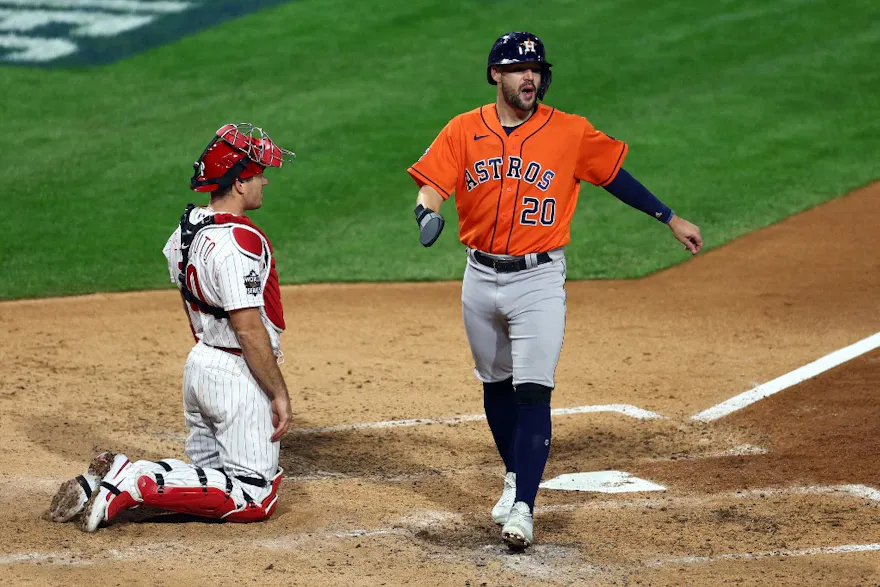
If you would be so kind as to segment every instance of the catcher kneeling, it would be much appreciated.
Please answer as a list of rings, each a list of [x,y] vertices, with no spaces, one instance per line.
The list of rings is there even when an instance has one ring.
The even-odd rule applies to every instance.
[[[81,529],[91,533],[127,510],[144,505],[163,510],[236,522],[264,521],[274,513],[282,472],[279,466],[280,439],[288,431],[292,417],[288,390],[278,364],[282,361],[279,339],[285,324],[273,249],[267,237],[245,214],[261,207],[267,179],[262,172],[292,159],[294,154],[277,146],[259,127],[241,123],[221,126],[196,163],[190,189],[211,194],[209,206],[188,205],[164,249],[171,281],[178,287],[196,344],[189,353],[183,373],[183,396],[188,437],[184,448],[190,463],[175,459],[131,461],[126,455],[107,452],[96,455],[87,472],[63,483],[51,502],[49,518],[62,523],[81,515]]]

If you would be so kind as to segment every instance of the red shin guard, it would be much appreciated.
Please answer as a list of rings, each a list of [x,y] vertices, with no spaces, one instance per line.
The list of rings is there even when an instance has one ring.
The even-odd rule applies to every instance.
[[[224,519],[233,522],[251,522],[264,520],[270,517],[274,513],[277,503],[277,492],[281,482],[282,476],[280,468],[271,482],[271,492],[260,504],[250,503],[242,510],[234,512],[225,516]]]
[[[195,487],[160,487],[150,475],[142,475],[137,482],[144,504],[168,511],[242,523],[260,521],[271,517],[277,503],[277,489],[280,484],[281,474],[272,480],[272,492],[259,504],[250,501],[244,508],[239,510],[231,496],[221,489],[203,486]]]

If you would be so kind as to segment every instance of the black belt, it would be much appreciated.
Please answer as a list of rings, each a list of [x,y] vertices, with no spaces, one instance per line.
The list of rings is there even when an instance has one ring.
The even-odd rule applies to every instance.
[[[481,264],[492,268],[501,273],[517,272],[528,268],[525,257],[517,257],[510,259],[497,259],[484,254],[474,249],[473,256],[476,261]],[[550,262],[553,260],[547,252],[537,253],[537,263],[538,265]]]

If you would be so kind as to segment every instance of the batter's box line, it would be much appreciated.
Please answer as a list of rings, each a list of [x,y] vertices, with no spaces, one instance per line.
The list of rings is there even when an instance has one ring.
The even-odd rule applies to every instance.
[[[474,414],[440,418],[425,418],[346,424],[326,427],[308,428],[299,428],[291,430],[289,434],[300,435],[308,435],[374,429],[409,427],[436,424],[446,424],[450,425],[485,420],[486,416],[482,414]],[[551,416],[563,416],[590,413],[617,413],[637,419],[664,419],[662,415],[627,404],[612,404],[608,405],[583,406],[551,409]]]
[[[842,484],[844,485],[822,486],[808,486],[784,488],[776,488],[761,490],[748,490],[737,493],[735,497],[748,498],[758,495],[763,496],[769,496],[783,494],[835,494],[842,493],[855,497],[867,499],[880,505],[880,491],[871,487],[860,484]]]
[[[658,567],[670,565],[707,564],[722,561],[743,561],[773,558],[783,558],[804,556],[827,555],[858,553],[880,551],[880,543],[872,543],[868,544],[851,544],[835,546],[824,546],[799,549],[787,549],[753,553],[733,553],[709,556],[693,556],[675,557],[643,563],[647,567]]]
[[[751,389],[710,408],[692,416],[693,420],[710,422],[721,418],[786,389],[816,376],[839,365],[880,347],[880,332],[875,334],[853,344],[833,352],[819,359],[765,383],[759,385]]]
[[[629,509],[643,509],[649,507],[689,507],[702,506],[714,501],[742,500],[793,495],[840,495],[869,500],[873,506],[880,506],[880,491],[869,486],[858,484],[845,484],[841,485],[778,487],[713,493],[700,495],[682,496],[664,494],[657,497],[633,497],[628,494],[605,495],[606,499],[573,504],[551,504],[538,506],[534,509],[537,515],[555,512],[568,512],[580,510],[590,510],[603,511]]]

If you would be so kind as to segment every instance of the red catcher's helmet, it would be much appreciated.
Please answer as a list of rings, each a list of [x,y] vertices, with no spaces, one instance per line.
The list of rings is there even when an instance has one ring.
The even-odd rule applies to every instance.
[[[226,124],[218,130],[194,166],[195,172],[191,180],[191,189],[200,192],[209,192],[230,187],[236,178],[245,179],[263,172],[266,167],[281,167],[283,162],[293,160],[296,156],[292,152],[278,147],[262,129],[249,123]]]

